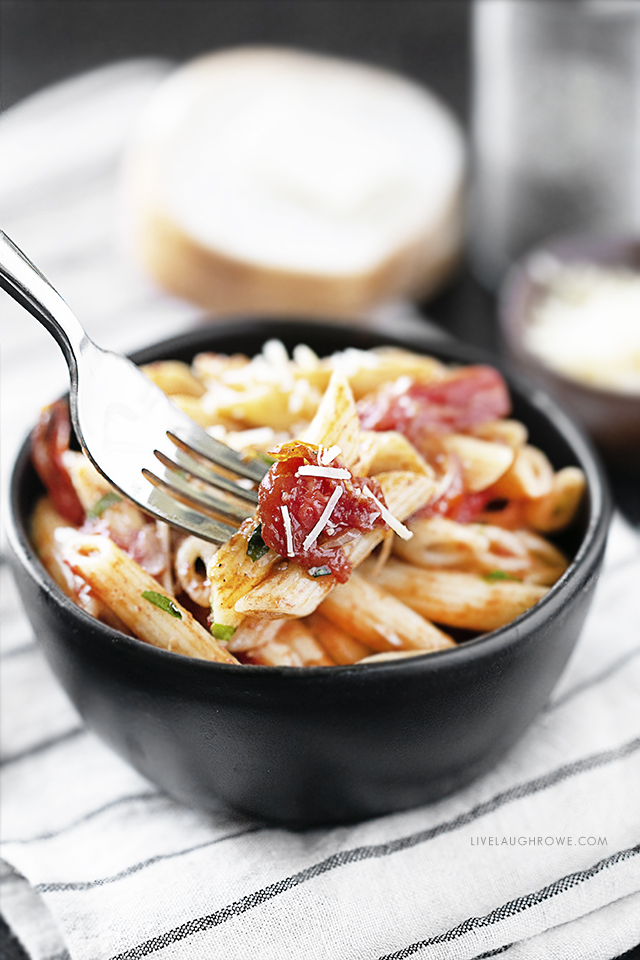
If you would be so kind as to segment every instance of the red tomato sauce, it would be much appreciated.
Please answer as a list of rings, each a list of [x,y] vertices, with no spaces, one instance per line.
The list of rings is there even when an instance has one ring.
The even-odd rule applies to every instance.
[[[437,499],[428,504],[417,513],[418,517],[444,516],[462,523],[474,522],[483,512],[493,496],[487,491],[472,493],[465,491],[459,464],[451,457],[446,458],[436,438],[454,432],[463,432],[480,423],[505,417],[511,412],[511,402],[507,387],[501,374],[492,367],[477,365],[455,370],[445,379],[432,384],[411,383],[399,391],[397,382],[384,387],[374,395],[364,398],[357,404],[362,429],[380,431],[395,430],[403,434],[426,458],[439,473],[450,473],[449,481]]]
[[[325,567],[340,583],[348,580],[352,567],[342,548],[344,543],[335,543],[350,531],[366,531],[386,525],[374,501],[363,492],[366,486],[384,505],[384,497],[379,484],[374,478],[358,478],[349,473],[349,479],[334,479],[312,476],[296,476],[298,469],[305,465],[318,466],[318,448],[311,444],[295,441],[281,446],[269,454],[277,459],[259,486],[259,514],[262,525],[262,537],[266,545],[283,557],[288,557],[311,571]],[[344,490],[319,538],[305,549],[304,542],[320,519],[332,495],[340,483]],[[281,510],[283,506],[287,508],[291,524],[291,537],[293,549],[289,552],[285,522]],[[328,466],[344,469],[344,465],[335,458]]]
[[[38,422],[31,435],[31,458],[37,473],[58,513],[69,523],[78,526],[84,521],[85,513],[63,462],[63,453],[69,449],[71,430],[68,405],[65,400],[58,400],[43,410]]]
[[[470,366],[453,372],[444,380],[431,384],[412,383],[399,394],[396,384],[390,384],[373,396],[363,398],[358,405],[361,427],[367,430],[394,430],[402,432],[420,451],[428,437],[467,430],[477,424],[507,416],[511,409],[510,397],[504,380],[498,371],[488,366]]]

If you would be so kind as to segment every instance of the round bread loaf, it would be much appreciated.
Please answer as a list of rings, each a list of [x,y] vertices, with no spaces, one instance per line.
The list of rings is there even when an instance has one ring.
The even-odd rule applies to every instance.
[[[334,58],[285,49],[242,48],[207,54],[174,71],[159,87],[140,120],[124,166],[125,223],[129,246],[142,266],[164,288],[217,314],[297,314],[321,316],[354,316],[393,296],[421,297],[430,292],[448,275],[460,252],[465,151],[462,134],[452,115],[433,95],[415,83],[385,70]]]

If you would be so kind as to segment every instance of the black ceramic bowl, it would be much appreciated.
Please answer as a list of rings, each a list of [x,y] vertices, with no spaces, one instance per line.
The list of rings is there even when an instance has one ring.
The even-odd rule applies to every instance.
[[[234,808],[271,820],[297,825],[355,820],[441,799],[491,768],[516,742],[545,703],[572,650],[590,604],[603,554],[611,506],[602,472],[584,435],[546,395],[509,376],[514,399],[514,414],[528,425],[532,441],[546,451],[556,467],[579,464],[588,478],[588,495],[577,523],[564,545],[575,558],[565,575],[536,606],[508,626],[454,649],[414,658],[359,666],[276,668],[227,665],[186,658],[154,648],[95,621],[66,598],[46,574],[28,542],[27,524],[39,487],[24,446],[13,471],[8,529],[19,590],[36,634],[57,677],[88,724],[120,755],[176,799],[204,808],[222,800]],[[363,348],[390,343],[433,354],[446,361],[469,363],[487,359],[462,345],[447,345],[419,333],[406,339],[338,326],[299,323],[240,321],[204,328],[137,353],[137,362],[166,358],[189,359],[200,350],[257,352],[266,338],[279,336],[289,348],[304,341],[321,354],[351,346]]]

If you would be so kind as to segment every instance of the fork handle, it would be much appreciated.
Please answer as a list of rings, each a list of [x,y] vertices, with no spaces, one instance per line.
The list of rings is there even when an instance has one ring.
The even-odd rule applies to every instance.
[[[0,231],[0,286],[15,300],[36,318],[55,338],[63,352],[69,368],[72,380],[77,382],[77,355],[88,348],[92,343],[75,315],[65,301],[41,272],[11,240],[4,232]]]

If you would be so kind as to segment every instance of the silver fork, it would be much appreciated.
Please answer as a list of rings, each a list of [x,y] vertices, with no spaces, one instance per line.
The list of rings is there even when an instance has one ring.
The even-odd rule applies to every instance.
[[[4,233],[0,231],[0,285],[56,338],[68,364],[70,376],[70,407],[72,422],[81,447],[102,475],[117,489],[146,512],[170,524],[211,542],[222,543],[229,539],[243,520],[253,515],[259,497],[255,488],[268,469],[259,459],[248,460],[210,436],[178,407],[127,358],[98,347],[87,335],[71,309],[45,277]]]

